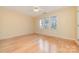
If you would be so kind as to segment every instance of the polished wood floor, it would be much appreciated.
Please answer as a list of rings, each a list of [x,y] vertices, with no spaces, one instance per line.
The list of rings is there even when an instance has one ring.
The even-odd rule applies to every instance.
[[[52,52],[56,53],[54,52],[64,53],[79,52],[79,49],[77,44],[72,40],[67,40],[54,37],[50,37],[41,35],[39,35],[33,34],[35,35],[23,36],[9,39],[0,40],[0,53],[54,53]]]

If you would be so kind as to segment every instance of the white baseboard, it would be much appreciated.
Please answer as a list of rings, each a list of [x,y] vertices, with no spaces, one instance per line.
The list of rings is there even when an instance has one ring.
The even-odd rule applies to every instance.
[[[37,34],[48,36],[53,37],[55,37],[63,39],[71,40],[75,40],[75,39],[67,37],[60,36],[50,35],[45,34],[41,33],[36,32],[38,33]]]
[[[9,35],[9,36],[0,37],[0,40],[7,39],[18,37],[26,35],[34,34],[32,33],[27,33],[29,34],[23,33],[21,34],[10,35],[12,36]]]

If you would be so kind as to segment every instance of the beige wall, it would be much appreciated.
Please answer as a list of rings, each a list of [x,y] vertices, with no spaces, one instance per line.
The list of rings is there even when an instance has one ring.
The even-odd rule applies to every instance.
[[[75,26],[76,22],[76,7],[68,7],[63,9],[57,10],[46,15],[51,16],[57,16],[57,30],[55,31],[50,29],[44,30],[40,29],[39,26],[39,19],[45,15],[42,15],[38,17],[32,17],[19,13],[16,11],[14,11],[3,8],[0,7],[0,39],[3,39],[13,37],[27,34],[34,33],[34,32],[46,35],[60,37],[60,38],[71,39],[75,39],[76,35],[76,24]]]
[[[75,39],[76,37],[76,24],[75,26],[76,22],[76,7],[66,7],[63,9],[57,10],[46,15],[51,16],[57,16],[57,27],[56,31],[52,30],[49,29],[45,30],[40,29],[38,22],[39,24],[39,19],[44,16],[44,15],[37,18],[36,21],[36,32],[42,34],[52,36],[54,36],[67,39]]]
[[[1,35],[0,36],[1,36],[0,39],[10,38],[10,37],[19,36],[20,35],[30,34],[30,33],[33,33],[34,30],[34,28],[33,28],[33,21],[31,17],[17,12],[17,11],[12,11],[12,10],[9,10],[4,8],[0,8],[0,15],[1,17],[0,17],[0,21],[1,22],[0,25],[2,26],[0,28],[2,28],[0,30],[1,31]],[[2,10],[1,10],[2,9]],[[2,30],[1,30],[2,29]]]
[[[1,16],[2,12],[1,11],[1,7],[0,10],[0,38],[1,36]]]

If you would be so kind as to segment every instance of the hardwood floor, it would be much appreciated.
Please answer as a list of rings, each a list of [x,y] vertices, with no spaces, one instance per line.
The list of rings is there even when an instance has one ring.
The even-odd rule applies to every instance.
[[[34,34],[35,35],[23,36],[19,37],[10,39],[0,40],[0,52],[3,53],[54,53],[52,52],[56,53],[54,52],[65,53],[63,52],[68,53],[75,52],[79,52],[79,49],[77,45],[74,41],[70,40],[66,40],[58,38],[45,36],[41,35],[38,35]]]

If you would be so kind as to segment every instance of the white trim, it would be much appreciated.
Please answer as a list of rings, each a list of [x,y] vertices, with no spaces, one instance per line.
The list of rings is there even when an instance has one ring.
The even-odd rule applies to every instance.
[[[32,33],[27,34],[25,33],[21,33],[23,34],[18,34],[5,37],[0,37],[0,40],[8,39],[18,37],[26,35],[34,34]]]
[[[55,37],[63,39],[71,40],[75,40],[75,37],[74,39],[69,37],[57,36],[53,35],[49,35],[41,33],[36,32],[38,33],[37,34],[45,35],[48,36]]]

